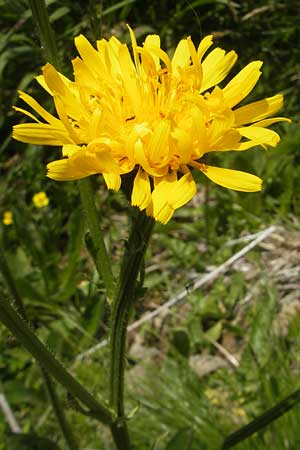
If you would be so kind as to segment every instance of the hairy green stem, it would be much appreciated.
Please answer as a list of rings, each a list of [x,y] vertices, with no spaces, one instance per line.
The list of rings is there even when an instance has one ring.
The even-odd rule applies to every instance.
[[[123,450],[130,449],[129,438],[125,419],[124,402],[124,381],[127,328],[130,311],[136,296],[136,290],[137,280],[148,244],[154,224],[154,220],[148,217],[142,212],[136,209],[130,234],[122,264],[118,289],[112,308],[111,331],[110,337],[111,349],[110,384],[110,404],[112,409],[116,412],[119,422],[119,426],[112,430],[115,440],[123,440]]]
[[[66,419],[63,408],[61,407],[61,403],[58,398],[53,382],[48,373],[42,368],[43,377],[45,382],[50,400],[58,422],[62,431],[64,437],[70,450],[78,450],[79,448],[77,445],[76,441],[71,428],[69,424]]]
[[[42,49],[45,55],[45,61],[49,62],[55,66],[59,70],[61,70],[61,66],[59,58],[59,55],[53,31],[50,24],[49,17],[47,12],[46,5],[44,0],[29,0],[29,4],[32,12],[33,23],[37,26],[39,38],[40,38]]]
[[[40,340],[35,335],[26,323],[22,319],[17,312],[4,297],[0,293],[0,319],[3,323],[21,343],[35,358],[42,367],[62,385],[66,388],[69,393],[75,398],[79,400],[88,408],[90,415],[96,418],[104,424],[111,424],[114,420],[114,415],[109,408],[103,405],[80,384],[56,359],[46,348]]]
[[[40,354],[41,349],[37,344],[34,334],[28,339],[24,341],[24,334],[16,329],[14,334],[18,333],[23,343],[33,355],[37,358],[42,356],[41,360],[47,361],[47,369],[51,374],[53,369],[59,382],[65,386],[73,395],[81,400],[91,410],[98,414],[98,419],[105,423],[110,424],[111,430],[116,446],[120,450],[129,450],[130,446],[126,423],[123,421],[119,420],[123,415],[123,407],[114,409],[120,413],[116,419],[110,411],[98,404],[90,394],[69,374],[64,369],[51,355]],[[85,212],[92,242],[95,262],[97,270],[101,276],[105,285],[108,297],[113,299],[114,295],[114,282],[110,260],[108,256],[103,237],[99,225],[97,211],[95,206],[93,193],[90,179],[79,180],[79,188],[83,205]],[[34,20],[38,26],[40,38],[49,62],[50,62],[58,69],[60,69],[59,59],[53,32],[51,28],[44,0],[29,0],[30,2]],[[115,393],[110,397],[115,399],[118,392],[122,393],[121,405],[123,405],[123,380],[120,385],[121,389],[113,389]],[[12,329],[14,324],[6,318],[7,325]],[[128,317],[122,325],[127,325]],[[136,280],[137,274],[132,280]],[[126,341],[126,334],[123,340]],[[124,366],[120,372],[124,371]],[[116,402],[113,401],[114,407]]]
[[[41,371],[49,396],[51,403],[59,425],[63,435],[67,443],[70,450],[78,450],[72,431],[67,421],[63,410],[56,394],[55,388],[52,380],[44,368],[41,365]],[[1,242],[0,247],[0,270],[3,276],[6,281],[12,295],[15,300],[16,309],[24,321],[28,322],[28,319],[25,307],[21,296],[19,292],[12,274],[10,269],[7,263]]]
[[[88,225],[91,239],[93,244],[95,256],[95,262],[96,268],[106,287],[108,297],[112,300],[114,293],[114,280],[112,272],[110,260],[105,244],[99,224],[99,218],[94,199],[94,193],[92,187],[90,178],[85,178],[78,182],[80,194]]]

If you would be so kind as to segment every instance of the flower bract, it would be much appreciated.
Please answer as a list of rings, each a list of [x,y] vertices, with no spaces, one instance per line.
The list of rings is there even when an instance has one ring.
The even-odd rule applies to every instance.
[[[268,127],[276,122],[289,120],[282,117],[269,118],[283,105],[283,98],[281,94],[242,106],[238,106],[255,86],[261,74],[262,61],[252,61],[226,83],[224,81],[238,58],[235,51],[226,52],[219,47],[208,52],[213,42],[212,36],[205,37],[196,49],[190,37],[180,40],[172,57],[161,48],[159,35],[148,35],[142,46],[138,45],[133,32],[130,28],[132,51],[115,37],[99,40],[95,49],[82,34],[74,39],[79,56],[72,61],[75,80],[70,80],[60,73],[51,64],[46,64],[37,79],[41,86],[52,96],[58,116],[50,114],[34,98],[21,91],[19,96],[35,113],[16,107],[15,109],[29,116],[34,122],[14,126],[13,137],[21,141],[41,145],[62,146],[62,158],[48,164],[48,177],[57,180],[76,180],[95,174],[102,174],[108,189],[120,190],[122,175],[132,173],[133,177],[131,203],[163,223],[167,223],[176,209],[189,202],[198,190],[191,171],[199,170],[212,181],[226,188],[248,192],[260,191],[262,180],[253,174],[206,164],[202,158],[209,152],[243,151],[256,146],[275,147],[280,139],[279,135]]]

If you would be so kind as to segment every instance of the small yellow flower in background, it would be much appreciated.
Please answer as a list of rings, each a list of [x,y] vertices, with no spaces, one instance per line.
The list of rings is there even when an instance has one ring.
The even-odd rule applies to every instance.
[[[205,394],[208,399],[212,405],[219,405],[222,403],[220,399],[220,393],[216,390],[209,388],[205,390]]]
[[[279,135],[266,127],[276,122],[289,120],[282,117],[268,118],[280,109],[283,103],[283,96],[279,94],[241,107],[236,107],[253,89],[261,74],[262,61],[252,61],[223,87],[217,86],[224,80],[237,60],[235,51],[226,52],[217,47],[204,57],[212,42],[212,36],[205,37],[196,49],[190,37],[180,41],[172,58],[160,47],[159,35],[148,35],[142,47],[138,45],[133,31],[129,28],[133,53],[132,57],[127,46],[114,37],[98,40],[96,50],[82,34],[74,39],[80,57],[73,59],[74,81],[69,80],[48,63],[42,69],[43,75],[37,76],[37,81],[53,98],[58,118],[47,112],[39,103],[26,93],[20,91],[20,98],[41,117],[37,119],[32,113],[18,107],[14,108],[28,116],[36,123],[15,125],[12,137],[18,140],[39,145],[62,146],[62,159],[48,163],[48,177],[57,180],[74,180],[101,173],[109,189],[119,190],[122,175],[132,172],[134,178],[130,203],[162,223],[167,223],[176,209],[184,205],[195,195],[197,189],[190,168],[199,170],[212,181],[227,188],[247,192],[261,191],[262,181],[257,176],[243,172],[207,165],[202,158],[206,153],[218,151],[243,151],[255,146],[275,147],[280,139]]]
[[[2,220],[4,225],[8,226],[12,224],[13,222],[13,215],[11,211],[5,211],[3,214],[3,218]]]
[[[49,202],[49,200],[45,192],[39,192],[35,194],[34,195],[32,199],[33,202],[35,207],[40,208],[42,208],[48,206]]]
[[[246,420],[247,418],[247,414],[245,410],[243,408],[239,407],[236,407],[232,408],[232,411],[233,415],[234,415],[241,419]]]

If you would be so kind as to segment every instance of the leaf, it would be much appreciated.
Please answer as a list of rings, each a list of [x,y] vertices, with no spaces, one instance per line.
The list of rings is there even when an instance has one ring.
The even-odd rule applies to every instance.
[[[52,24],[57,20],[58,20],[62,17],[69,13],[70,9],[68,7],[64,6],[63,6],[59,8],[56,11],[50,15],[49,19],[51,24]]]
[[[276,311],[277,305],[276,296],[274,290],[266,286],[265,292],[261,295],[260,299],[256,304],[256,309],[249,341],[249,344],[256,356],[258,362],[262,365],[266,364],[270,357],[272,357],[273,352],[272,325]]]
[[[83,322],[83,327],[86,331],[90,337],[94,337],[101,324],[101,322],[105,313],[106,305],[105,296],[98,296],[97,300],[93,295],[87,305],[86,309],[84,313]],[[84,348],[86,337],[84,337],[82,343],[81,343]]]
[[[169,433],[167,432],[169,431],[165,432],[156,438],[154,442],[151,447],[151,450],[158,450],[158,446],[161,441],[165,439],[168,435]]]
[[[83,215],[80,207],[72,213],[69,220],[68,225],[68,264],[66,268],[62,271],[60,278],[60,286],[59,291],[55,297],[61,300],[66,300],[72,296],[76,289],[77,275],[76,277],[78,262],[79,262],[80,254],[83,244],[84,224]]]
[[[225,438],[223,445],[222,450],[226,450],[235,446],[240,442],[242,442],[255,433],[273,422],[293,408],[297,405],[299,405],[300,399],[300,388],[278,403],[273,407],[269,409],[249,423],[236,431]]]
[[[188,333],[183,329],[176,329],[178,330],[174,330],[173,337],[173,344],[176,349],[182,356],[187,357],[189,356],[190,352],[190,341]]]
[[[6,449],[9,450],[60,450],[56,443],[51,440],[47,438],[41,438],[34,434],[11,434],[6,437]]]
[[[193,430],[190,428],[186,428],[177,432],[176,434],[167,445],[164,450],[190,450],[191,448],[192,443],[193,439]]]
[[[221,336],[223,327],[223,324],[221,320],[219,321],[205,332],[205,336],[209,338],[210,340],[214,341],[218,341]]]
[[[102,12],[102,17],[103,17],[110,14],[115,11],[116,11],[121,8],[130,4],[131,3],[133,3],[137,0],[124,0],[119,2],[114,4],[114,5],[107,8]]]

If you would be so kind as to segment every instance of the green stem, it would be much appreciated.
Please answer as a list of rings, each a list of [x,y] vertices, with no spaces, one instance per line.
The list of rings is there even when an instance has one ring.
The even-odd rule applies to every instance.
[[[134,302],[136,293],[136,283],[154,224],[154,220],[138,210],[135,210],[135,215],[125,254],[123,260],[121,269],[120,278],[117,294],[113,304],[112,311],[111,333],[110,337],[111,347],[110,388],[110,404],[112,408],[116,413],[119,420],[119,426],[112,430],[115,441],[123,440],[123,450],[129,449],[130,447],[124,409],[124,383],[125,359],[127,328],[130,310]]]
[[[26,324],[18,322],[18,327],[13,319],[4,313],[3,317],[1,308],[4,304],[4,310],[10,310],[13,315],[13,310],[7,302],[3,301],[0,303],[0,318],[17,337],[19,337],[22,343],[61,384],[66,387],[71,394],[78,399],[89,408],[91,413],[99,420],[106,424],[110,424],[112,433],[116,444],[119,450],[127,450],[119,439],[118,424],[115,423],[113,415],[109,409],[102,405],[93,398],[77,380],[72,377],[53,357],[30,331],[31,330],[24,328]],[[114,281],[110,262],[98,221],[98,217],[96,208],[90,179],[79,180],[79,189],[83,205],[86,215],[95,254],[95,262],[97,270],[102,278],[106,288],[108,297],[113,298],[114,292]],[[59,70],[61,69],[54,34],[51,27],[44,0],[29,0],[34,22],[38,25],[40,39],[46,55],[46,60],[50,62]]]
[[[62,385],[64,386],[71,395],[81,401],[89,410],[90,414],[105,424],[111,424],[114,420],[114,416],[108,408],[97,401],[94,396],[89,393],[54,357],[46,348],[42,343],[33,333],[28,326],[4,297],[0,293],[0,319],[3,323],[29,352],[33,355],[40,365]]]
[[[78,448],[76,444],[73,436],[72,431],[68,424],[62,407],[61,406],[56,394],[53,382],[43,367],[41,365],[41,370],[42,374],[50,399],[55,414],[63,435],[68,445],[70,450],[77,450]],[[3,276],[6,281],[12,295],[15,300],[17,310],[20,315],[24,321],[28,322],[28,318],[21,295],[20,295],[14,279],[11,272],[6,260],[1,242],[0,247],[0,270]]]
[[[55,66],[59,71],[61,68],[58,51],[53,31],[50,24],[49,17],[47,12],[46,5],[44,0],[29,0],[29,4],[32,12],[33,22],[37,26],[38,30],[39,37],[41,42],[42,48],[45,54],[45,61],[49,62]]]
[[[48,373],[41,367],[43,377],[45,382],[50,399],[52,406],[61,429],[64,437],[70,450],[79,450],[71,428],[68,422],[67,422],[65,414],[57,395],[53,382]]]
[[[230,435],[225,438],[222,448],[222,450],[227,450],[235,446],[274,421],[283,415],[300,402],[300,388],[278,403],[273,407],[266,411],[261,415],[246,425]]]
[[[114,293],[114,280],[112,272],[110,260],[101,231],[98,214],[95,204],[94,197],[94,193],[92,187],[90,178],[85,178],[78,182],[81,198],[87,221],[95,253],[95,262],[96,268],[106,287],[108,297],[112,300]]]

